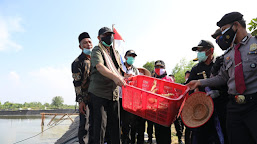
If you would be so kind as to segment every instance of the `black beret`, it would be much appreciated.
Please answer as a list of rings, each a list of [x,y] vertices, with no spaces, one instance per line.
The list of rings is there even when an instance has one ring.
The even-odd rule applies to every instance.
[[[86,32],[84,32],[80,34],[78,38],[80,44],[81,40],[83,40],[85,38],[90,38],[89,34]]]
[[[219,22],[217,22],[217,26],[221,27],[227,24],[233,23],[233,22],[237,21],[242,20],[243,16],[241,13],[237,12],[230,12],[232,13],[228,13],[223,16]]]

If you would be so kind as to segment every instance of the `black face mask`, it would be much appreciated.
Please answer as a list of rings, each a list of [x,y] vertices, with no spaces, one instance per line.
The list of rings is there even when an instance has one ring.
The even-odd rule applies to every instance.
[[[220,47],[222,50],[227,50],[231,45],[235,38],[236,33],[237,32],[232,29],[233,25],[231,27],[224,31],[226,32],[222,34],[223,35],[219,37],[216,41],[216,42]]]
[[[111,35],[107,35],[109,36],[102,37],[101,40],[103,45],[108,47],[112,44],[113,40],[113,36]]]

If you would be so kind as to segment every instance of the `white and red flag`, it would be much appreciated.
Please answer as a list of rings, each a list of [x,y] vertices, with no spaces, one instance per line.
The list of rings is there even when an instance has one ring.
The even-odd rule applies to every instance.
[[[120,58],[123,65],[123,58],[125,54],[124,42],[125,42],[121,36],[114,27],[114,24],[112,28],[113,28],[113,30],[114,34],[115,32],[114,37],[114,41],[113,46],[117,51],[118,49],[119,55],[120,53]]]

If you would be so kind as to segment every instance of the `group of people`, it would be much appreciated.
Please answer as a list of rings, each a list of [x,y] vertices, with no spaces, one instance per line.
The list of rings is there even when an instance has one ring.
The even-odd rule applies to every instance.
[[[197,52],[197,60],[200,62],[192,68],[190,73],[188,70],[185,74],[186,84],[190,89],[190,94],[199,91],[205,92],[205,86],[211,87],[211,92],[206,95],[213,99],[215,111],[207,123],[197,128],[192,128],[186,127],[185,134],[185,144],[219,144],[228,143],[232,144],[251,143],[257,143],[257,124],[255,123],[257,119],[257,70],[256,66],[257,62],[257,38],[252,36],[246,32],[246,25],[242,14],[238,12],[232,12],[223,16],[217,24],[220,27],[212,36],[221,49],[225,50],[224,54],[216,58],[213,57],[214,50],[214,46],[209,40],[201,40],[198,46],[193,47],[192,50]],[[125,62],[122,63],[119,52],[112,47],[113,39],[113,31],[107,27],[102,27],[98,33],[99,44],[93,48],[92,41],[88,33],[84,32],[79,35],[79,47],[83,52],[78,56],[72,64],[72,73],[76,96],[76,100],[79,104],[80,122],[78,135],[79,143],[100,144],[108,143],[109,144],[132,143],[144,144],[144,138],[145,126],[146,120],[148,125],[148,142],[152,144],[153,125],[155,129],[155,135],[157,144],[171,144],[171,127],[166,127],[147,120],[123,110],[122,105],[122,91],[121,87],[126,85],[125,78],[137,75],[143,75],[152,76],[170,82],[174,82],[172,75],[168,76],[165,67],[165,63],[161,60],[156,60],[154,73],[151,75],[149,71],[143,68],[136,68],[133,64],[137,56],[134,50],[128,50],[124,56]],[[182,143],[183,123],[179,116],[175,123],[179,143]],[[203,72],[207,75],[207,79],[204,79]]]

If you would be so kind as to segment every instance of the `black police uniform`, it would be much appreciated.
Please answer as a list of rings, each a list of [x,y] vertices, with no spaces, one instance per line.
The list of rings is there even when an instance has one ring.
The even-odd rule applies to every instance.
[[[195,144],[205,144],[212,143],[219,144],[219,141],[215,126],[214,119],[213,115],[208,122],[201,126],[200,127],[191,129],[192,131],[192,143]],[[208,65],[207,66],[204,62],[200,62],[192,68],[190,75],[188,79],[187,83],[193,80],[204,79],[203,75],[198,73],[203,73],[201,72],[205,71],[207,77],[209,78],[211,73],[211,69],[214,63],[212,62]],[[199,89],[199,91],[205,92],[205,87],[198,87]],[[193,93],[193,91],[190,91],[189,94]]]
[[[226,85],[221,85],[216,87],[212,87],[212,90],[217,90],[219,91],[219,95],[217,98],[213,98],[214,105],[215,109],[215,113],[216,113],[219,119],[220,124],[224,138],[224,143],[227,144],[228,144],[228,140],[226,124],[227,108],[226,109],[229,99],[229,94],[227,93],[228,89],[227,85],[225,84]],[[216,58],[215,62],[211,70],[211,76],[215,76],[218,75],[219,72],[221,67],[223,64],[224,54]],[[228,50],[224,53],[226,54],[229,50]]]

